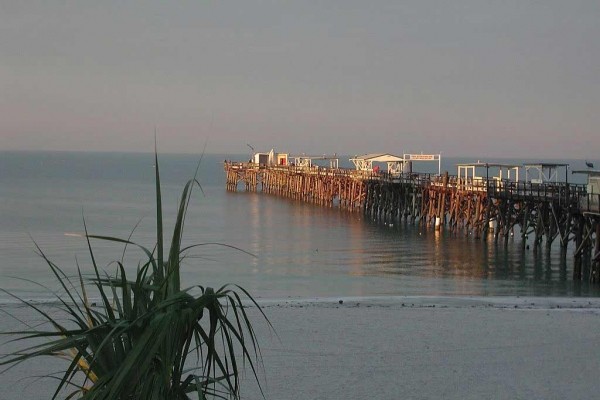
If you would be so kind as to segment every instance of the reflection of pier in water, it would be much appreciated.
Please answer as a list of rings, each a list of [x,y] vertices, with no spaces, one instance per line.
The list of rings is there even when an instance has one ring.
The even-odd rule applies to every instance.
[[[547,163],[516,165],[477,162],[458,165],[458,175],[413,173],[409,154],[403,158],[386,154],[359,157],[352,159],[357,169],[339,168],[336,157],[300,157],[290,164],[278,154],[277,164],[260,159],[265,163],[253,162],[245,163],[225,162],[224,166],[227,176],[227,189],[235,191],[242,182],[246,191],[260,191],[324,206],[339,208],[354,212],[359,212],[386,223],[393,223],[405,220],[438,229],[444,226],[451,231],[474,235],[477,239],[492,233],[495,242],[507,241],[516,231],[520,236],[523,249],[531,243],[536,251],[544,242],[548,249],[558,240],[564,255],[570,241],[574,243],[574,256],[573,279],[580,280],[600,281],[600,195],[599,186],[600,171],[573,171],[588,174],[588,185],[568,183],[568,165]],[[329,166],[315,166],[312,160],[328,160]],[[372,166],[374,162],[387,163],[387,171]],[[519,169],[525,169],[526,181],[519,181]],[[560,168],[564,170],[564,181],[558,180]],[[425,159],[440,162],[433,156],[419,156]]]

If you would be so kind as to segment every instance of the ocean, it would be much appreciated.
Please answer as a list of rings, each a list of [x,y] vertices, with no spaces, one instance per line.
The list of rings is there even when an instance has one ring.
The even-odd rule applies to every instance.
[[[444,230],[440,232],[407,223],[390,226],[366,219],[363,215],[304,203],[260,193],[228,192],[225,188],[224,160],[247,161],[248,155],[164,155],[159,156],[166,232],[171,230],[183,184],[193,175],[200,158],[199,181],[202,187],[195,189],[185,227],[185,244],[203,243],[186,256],[182,273],[182,285],[219,287],[226,283],[239,284],[258,299],[325,298],[375,296],[600,296],[600,286],[571,280],[573,243],[564,259],[557,247],[539,252],[522,248],[519,237],[512,238],[507,246]],[[0,152],[0,288],[24,298],[41,301],[52,300],[57,284],[44,260],[36,252],[36,246],[69,276],[76,277],[78,264],[83,274],[91,274],[91,262],[84,238],[84,221],[90,234],[127,238],[152,250],[156,242],[154,155],[136,153]],[[124,246],[93,239],[92,244],[98,264],[109,274],[114,274]],[[126,267],[133,274],[144,254],[130,246],[124,256]],[[455,164],[473,159],[442,158],[442,169],[456,175]],[[573,169],[585,169],[584,160],[566,160]],[[0,302],[17,301],[3,291]],[[583,178],[569,173],[569,181],[581,183]],[[430,173],[437,170],[437,165],[426,166]],[[348,166],[347,158],[340,161]]]

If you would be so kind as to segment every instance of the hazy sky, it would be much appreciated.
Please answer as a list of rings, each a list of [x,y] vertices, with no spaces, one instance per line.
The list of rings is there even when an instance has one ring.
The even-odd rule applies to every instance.
[[[206,140],[209,153],[247,153],[246,142],[258,149],[313,153],[358,154],[376,152],[439,152],[451,156],[598,158],[600,151],[600,0],[485,1],[481,0],[426,1],[375,0],[221,1],[12,1],[0,1],[0,150],[91,150],[152,151],[155,125],[161,152],[200,152]]]

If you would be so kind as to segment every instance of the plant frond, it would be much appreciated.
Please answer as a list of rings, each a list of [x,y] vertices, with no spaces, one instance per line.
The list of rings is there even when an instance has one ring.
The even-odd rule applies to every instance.
[[[67,391],[66,399],[79,398],[91,400],[170,399],[188,399],[194,395],[199,399],[218,398],[239,398],[241,370],[245,365],[249,366],[262,391],[256,367],[261,358],[257,336],[243,303],[242,295],[258,308],[272,329],[271,324],[258,304],[247,291],[238,286],[225,285],[216,290],[199,284],[182,290],[180,272],[182,263],[188,251],[203,246],[216,245],[257,257],[235,246],[211,242],[182,247],[186,218],[195,184],[204,193],[197,178],[201,159],[192,178],[185,185],[178,203],[176,218],[168,250],[165,254],[161,189],[158,156],[155,151],[156,241],[151,250],[131,240],[139,221],[126,239],[90,234],[83,218],[84,234],[93,271],[88,278],[83,273],[76,258],[77,275],[68,277],[61,268],[51,261],[34,240],[35,248],[60,285],[59,293],[42,286],[57,298],[57,303],[51,306],[61,317],[56,316],[46,309],[0,288],[3,292],[42,316],[43,322],[35,325],[17,319],[25,329],[0,334],[16,336],[5,343],[25,341],[24,347],[0,358],[0,366],[6,367],[5,371],[23,362],[43,356],[50,356],[67,360],[66,369],[58,376],[46,376],[58,380],[52,399]],[[124,245],[113,275],[98,268],[91,240],[100,240]],[[139,262],[129,280],[124,262],[128,245],[142,249],[145,259]],[[91,303],[87,285],[91,285],[100,297],[98,304]]]

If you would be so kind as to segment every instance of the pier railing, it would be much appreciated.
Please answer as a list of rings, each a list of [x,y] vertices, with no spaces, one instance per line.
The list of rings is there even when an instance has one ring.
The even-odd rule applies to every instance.
[[[591,193],[584,196],[582,196],[579,203],[581,211],[584,212],[596,214],[600,214],[600,194],[595,193]]]
[[[344,168],[334,168],[318,166],[275,165],[268,165],[252,163],[242,163],[226,162],[226,167],[234,170],[259,172],[263,170],[286,172],[290,174],[318,175],[324,177],[350,178],[358,180],[371,181],[378,181],[388,183],[408,183],[425,187],[430,186],[443,187],[462,191],[486,193],[495,198],[511,199],[556,200],[562,204],[573,203],[580,203],[582,208],[594,212],[599,212],[599,195],[588,195],[584,184],[516,182],[504,179],[479,177],[459,178],[454,175],[438,175],[426,173],[392,173],[376,171],[368,171]]]
[[[323,167],[315,165],[309,166],[283,165],[269,165],[250,163],[226,162],[225,168],[242,171],[250,171],[259,172],[264,170],[285,172],[295,174],[317,175],[331,177],[346,177],[363,180],[376,180],[394,183],[409,182],[417,182],[421,183],[430,182],[432,178],[431,174],[411,173],[413,174],[398,174],[385,172],[357,170],[356,169]]]
[[[576,203],[582,198],[586,196],[586,185],[577,184],[555,183],[543,183],[521,182],[490,180],[487,184],[487,193],[496,198],[515,199],[552,200],[558,201],[560,203]]]

